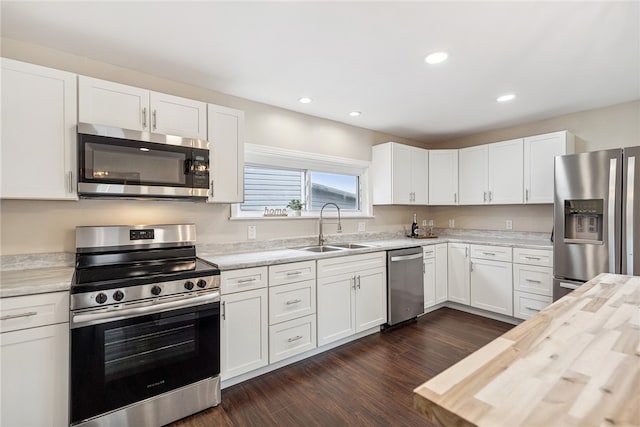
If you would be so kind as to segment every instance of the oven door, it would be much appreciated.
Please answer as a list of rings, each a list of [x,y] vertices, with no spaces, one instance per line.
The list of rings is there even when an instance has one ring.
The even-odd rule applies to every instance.
[[[215,302],[202,305],[76,328],[71,330],[71,424],[76,423],[122,407],[219,374],[220,368],[220,302]]]

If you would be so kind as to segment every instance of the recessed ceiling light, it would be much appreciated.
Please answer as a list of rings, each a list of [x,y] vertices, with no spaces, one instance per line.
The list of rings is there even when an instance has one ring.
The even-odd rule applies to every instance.
[[[516,95],[514,94],[507,94],[500,96],[497,98],[496,99],[497,102],[501,102],[501,103],[510,101],[514,99],[515,99]]]
[[[425,57],[425,61],[429,64],[437,64],[443,62],[448,58],[448,54],[445,52],[434,52]]]
[[[362,113],[359,111],[352,111],[348,114],[352,117],[357,117],[361,115]]]
[[[299,102],[304,104],[308,104],[312,102],[312,99],[308,97],[301,97],[300,99],[299,97]]]

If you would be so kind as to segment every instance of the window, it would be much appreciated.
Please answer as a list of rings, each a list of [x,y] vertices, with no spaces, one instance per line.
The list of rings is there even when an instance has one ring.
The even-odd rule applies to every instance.
[[[328,202],[336,203],[345,215],[362,216],[371,214],[366,190],[368,166],[369,162],[319,155],[250,144],[245,144],[244,191],[244,203],[232,205],[232,217],[248,217],[253,218],[263,216],[265,209],[285,209],[291,200],[298,199],[304,204],[303,216],[317,216],[322,206]]]

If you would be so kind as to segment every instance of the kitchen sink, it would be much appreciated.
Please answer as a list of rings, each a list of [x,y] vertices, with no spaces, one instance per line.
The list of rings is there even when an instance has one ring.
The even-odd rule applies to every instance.
[[[338,251],[346,249],[347,248],[332,246],[325,245],[321,246],[312,246],[300,248],[297,249],[300,250],[311,252],[319,252],[317,253],[327,252]]]
[[[346,249],[357,249],[370,248],[373,246],[369,245],[354,243],[340,243],[338,244],[331,244],[331,246]]]

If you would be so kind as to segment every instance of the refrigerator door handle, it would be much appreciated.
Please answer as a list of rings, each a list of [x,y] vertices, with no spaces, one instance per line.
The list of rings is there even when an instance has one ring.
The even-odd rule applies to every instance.
[[[626,275],[634,275],[634,246],[634,202],[635,166],[635,156],[628,157],[627,178],[626,211],[626,244],[627,268]]]
[[[608,243],[607,241],[609,252],[609,273],[616,273],[615,269],[616,263],[615,216],[616,198],[616,187],[617,165],[617,159],[610,159],[609,177],[608,206]]]

